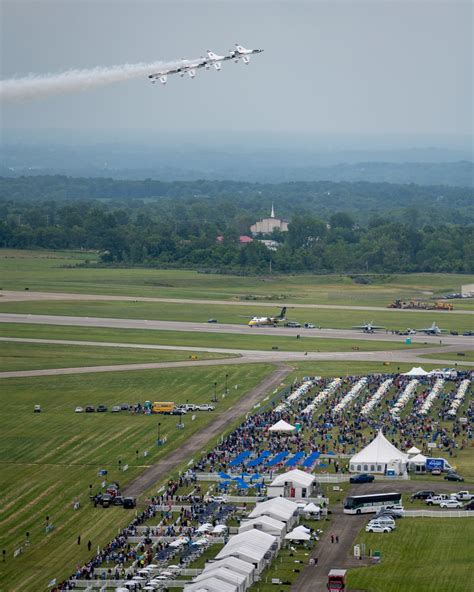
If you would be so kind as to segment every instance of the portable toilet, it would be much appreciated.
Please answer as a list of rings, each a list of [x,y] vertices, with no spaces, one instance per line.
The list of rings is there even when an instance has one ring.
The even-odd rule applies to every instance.
[[[411,344],[412,342],[411,337],[407,337],[405,341],[406,344]]]

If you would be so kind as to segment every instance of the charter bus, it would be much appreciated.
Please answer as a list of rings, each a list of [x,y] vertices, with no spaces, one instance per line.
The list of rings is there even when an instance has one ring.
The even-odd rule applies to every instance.
[[[390,505],[397,505],[401,504],[401,493],[381,493],[377,494],[348,496],[344,501],[344,513],[349,514],[374,513],[378,512],[383,507]]]

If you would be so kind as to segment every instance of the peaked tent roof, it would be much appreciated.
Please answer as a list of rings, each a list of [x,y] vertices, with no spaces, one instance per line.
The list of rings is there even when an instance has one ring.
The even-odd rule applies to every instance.
[[[264,525],[281,533],[286,527],[285,523],[279,520],[270,517],[265,515],[264,515],[248,520],[242,521],[239,528],[239,533],[247,531],[252,529],[260,525]]]
[[[287,422],[283,420],[279,420],[278,422],[269,428],[269,431],[276,432],[291,432],[295,431],[296,428]]]
[[[295,483],[304,487],[310,486],[315,480],[315,476],[305,472],[298,469],[294,469],[282,474],[276,476],[271,485],[282,485],[286,482],[290,482]]]
[[[410,464],[411,463],[420,464],[425,464],[427,457],[424,455],[420,453],[421,454],[418,454],[409,459]]]
[[[311,539],[310,534],[300,529],[295,529],[288,534],[284,536],[286,540],[300,540],[307,541]]]
[[[375,464],[380,463],[385,463],[396,460],[401,460],[406,462],[408,458],[406,454],[397,449],[394,445],[389,442],[380,430],[375,439],[362,450],[350,459],[350,463],[371,463]]]
[[[408,372],[401,375],[406,376],[428,376],[426,375],[430,374],[421,367],[414,367]]]
[[[407,454],[412,454],[416,455],[420,453],[422,451],[415,446],[412,446],[407,452]]]

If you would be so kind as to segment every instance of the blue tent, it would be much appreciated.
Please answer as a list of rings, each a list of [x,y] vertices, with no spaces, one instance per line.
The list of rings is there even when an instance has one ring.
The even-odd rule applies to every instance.
[[[250,455],[250,451],[245,451],[241,453],[240,453],[236,458],[229,463],[229,466],[233,467],[243,463]]]
[[[313,452],[306,458],[302,464],[302,467],[306,468],[310,468],[316,461],[320,456],[320,452]]]
[[[219,472],[218,474],[221,479],[227,479],[227,480],[231,479],[231,476],[223,472]]]
[[[274,457],[274,458],[267,462],[267,467],[271,467],[283,461],[288,455],[288,451],[283,451],[279,453]]]
[[[285,466],[289,467],[297,465],[305,455],[305,453],[303,452],[296,452],[294,456],[286,461]]]

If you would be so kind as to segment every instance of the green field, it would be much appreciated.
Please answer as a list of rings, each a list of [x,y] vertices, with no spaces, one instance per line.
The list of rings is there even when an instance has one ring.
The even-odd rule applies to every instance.
[[[200,352],[194,353],[189,351],[132,349],[95,346],[86,346],[41,344],[6,342],[0,342],[0,366],[2,372],[40,369],[127,364],[152,363],[172,361],[187,360],[194,356],[200,359],[212,359],[230,357],[223,354]]]
[[[188,304],[163,302],[121,301],[34,301],[4,302],[0,300],[0,313],[15,313],[137,319],[198,322],[204,323],[211,318],[215,318],[221,323],[229,323],[245,325],[252,314],[277,314],[278,310],[267,305],[257,304],[254,309],[243,306],[209,304],[204,301],[198,304]],[[310,322],[321,328],[349,329],[354,325],[362,325],[368,322],[373,322],[389,329],[405,329],[409,327],[417,329],[431,326],[433,320],[443,329],[461,332],[474,329],[474,316],[469,314],[461,315],[453,315],[448,312],[435,312],[431,313],[399,311],[369,311],[334,309],[290,308],[287,312],[287,318],[301,323]],[[249,331],[258,332],[258,327],[253,327]]]
[[[2,382],[1,398],[2,412],[2,432],[0,438],[0,496],[2,500],[0,511],[0,524],[2,528],[1,548],[7,550],[7,563],[3,566],[0,584],[1,590],[43,590],[50,578],[67,576],[76,564],[88,558],[86,543],[90,539],[95,547],[103,545],[116,534],[117,529],[130,521],[131,514],[120,508],[94,509],[88,500],[91,485],[95,494],[104,478],[98,475],[99,468],[108,470],[107,480],[117,480],[124,485],[149,466],[183,443],[193,432],[204,429],[216,414],[231,407],[235,401],[271,371],[272,366],[252,364],[248,366],[205,367],[174,370],[159,370],[67,376],[12,379]],[[177,402],[209,402],[213,396],[215,380],[220,403],[214,413],[197,412],[195,421],[184,417],[185,429],[176,429],[177,417],[132,415],[127,413],[75,414],[74,407],[87,405],[131,403],[147,400],[173,400]],[[20,549],[26,538],[26,532],[30,533],[30,544],[19,557],[13,558],[14,549]],[[166,446],[156,447],[158,421],[162,438],[167,437]],[[221,401],[220,394],[224,389],[225,373],[228,377],[229,396]],[[44,531],[46,515],[56,528],[48,534]],[[81,502],[81,509],[75,512],[71,506],[76,499]],[[34,404],[40,404],[43,410],[39,415],[32,412]],[[130,468],[125,472],[119,472],[119,459]],[[84,541],[80,547],[75,543],[79,533]]]
[[[464,351],[460,346],[459,350],[463,355],[460,356],[456,353],[450,353],[442,354],[442,359],[447,359],[452,360],[458,362],[474,362],[474,351]],[[429,355],[422,355],[422,357],[429,358]],[[474,350],[474,340],[472,346]],[[438,354],[438,358],[441,355],[441,354]]]
[[[1,288],[15,290],[23,289],[66,292],[178,298],[227,299],[257,297],[257,304],[280,299],[292,302],[306,303],[385,306],[395,299],[427,298],[451,292],[459,292],[462,284],[474,283],[474,276],[449,274],[419,274],[370,276],[371,285],[359,284],[346,275],[305,276],[295,275],[286,276],[246,277],[227,275],[206,274],[183,270],[85,268],[74,269],[75,265],[88,260],[92,263],[98,259],[97,253],[0,249],[0,275],[2,279]],[[474,309],[474,301],[454,301],[457,309]]]
[[[193,347],[228,348],[247,350],[270,350],[275,346],[282,351],[309,351],[313,352],[324,351],[350,351],[357,348],[361,351],[379,351],[429,347],[429,345],[414,343],[410,345],[400,342],[336,339],[305,337],[304,331],[298,340],[295,336],[263,335],[249,329],[249,335],[237,334],[173,331],[123,329],[44,325],[13,323],[0,323],[0,337],[9,337],[45,339],[79,340],[120,343],[141,344]]]
[[[364,543],[366,550],[380,550],[382,559],[380,565],[349,570],[348,584],[350,588],[368,592],[467,592],[474,589],[474,576],[472,568],[472,558],[474,554],[474,519],[444,518],[405,518],[398,521],[396,530],[388,534],[361,532],[356,543]]]

